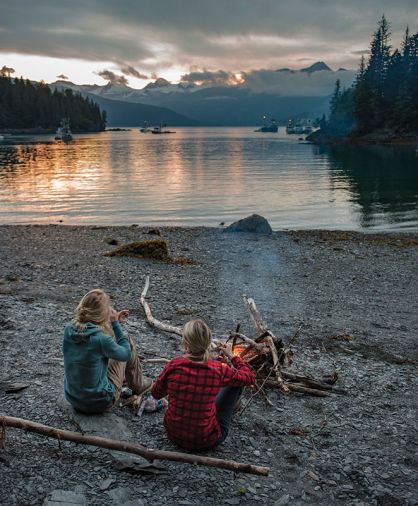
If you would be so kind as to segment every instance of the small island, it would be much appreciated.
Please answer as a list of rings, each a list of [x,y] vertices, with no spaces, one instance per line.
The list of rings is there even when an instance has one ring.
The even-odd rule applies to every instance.
[[[7,68],[3,67],[0,71],[0,131],[4,133],[54,133],[63,117],[68,117],[72,131],[78,133],[104,131],[106,126],[106,112],[100,110],[99,106],[89,98],[85,98],[69,89],[62,92],[57,90],[51,91],[50,87],[43,82],[35,83],[23,78],[11,78]]]
[[[401,49],[391,50],[389,22],[383,15],[371,40],[369,60],[362,57],[358,74],[352,86],[347,89],[341,89],[341,84],[338,79],[331,99],[329,119],[323,116],[320,122],[320,129],[308,136],[307,140],[318,144],[335,143],[414,144],[418,142],[418,33],[411,35],[407,27]]]

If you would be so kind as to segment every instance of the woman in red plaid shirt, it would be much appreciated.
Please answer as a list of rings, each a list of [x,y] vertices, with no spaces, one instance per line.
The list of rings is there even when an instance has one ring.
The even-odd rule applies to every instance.
[[[170,361],[156,381],[152,390],[153,397],[157,399],[169,396],[168,408],[164,419],[164,423],[169,439],[179,446],[187,449],[200,450],[210,449],[222,443],[228,434],[234,409],[244,386],[254,385],[254,376],[249,367],[241,358],[232,355],[231,347],[223,348],[222,353],[231,360],[233,367],[209,358],[209,353],[212,336],[209,327],[201,320],[192,320],[185,324],[183,331],[183,344],[186,354]]]

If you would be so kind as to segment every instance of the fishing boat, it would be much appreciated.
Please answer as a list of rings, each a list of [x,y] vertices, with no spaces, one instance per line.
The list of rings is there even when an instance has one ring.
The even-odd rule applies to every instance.
[[[166,130],[162,129],[167,126],[162,124],[161,125],[154,127],[151,131],[152,134],[170,134],[177,133],[174,131]]]
[[[276,120],[272,117],[269,121],[266,116],[263,116],[263,124],[260,128],[255,130],[255,132],[264,132],[262,133],[269,132],[274,132],[272,133],[278,132],[278,128]]]
[[[301,119],[297,120],[294,124],[292,119],[289,119],[288,124],[286,128],[286,133],[290,135],[291,134],[296,134],[300,135],[303,134],[307,135],[313,132],[313,128],[311,125],[311,120]]]
[[[55,140],[60,140],[65,142],[69,142],[73,139],[72,134],[70,128],[70,122],[69,118],[63,118],[61,121],[60,125],[56,131]]]
[[[140,132],[143,133],[147,133],[151,132],[151,130],[148,125],[148,122],[146,121],[145,120],[142,128],[140,128]]]

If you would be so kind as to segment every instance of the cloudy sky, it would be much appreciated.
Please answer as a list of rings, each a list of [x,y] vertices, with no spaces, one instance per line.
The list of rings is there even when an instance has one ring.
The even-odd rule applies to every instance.
[[[160,76],[176,82],[186,73],[206,71],[213,72],[221,70],[234,74],[260,69],[271,70],[284,67],[303,68],[321,59],[333,68],[356,68],[361,54],[367,51],[371,35],[383,12],[390,22],[394,45],[399,46],[405,28],[409,23],[411,32],[418,32],[418,0],[245,0],[31,0],[0,0],[0,66],[6,65],[15,69],[17,74],[33,79],[53,82],[60,75],[68,77],[72,82],[105,84],[111,74],[133,87],[142,87],[153,78]]]

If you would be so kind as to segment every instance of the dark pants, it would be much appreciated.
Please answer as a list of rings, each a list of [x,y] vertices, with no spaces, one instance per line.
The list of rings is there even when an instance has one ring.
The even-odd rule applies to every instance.
[[[232,419],[235,407],[243,390],[243,387],[222,387],[215,400],[215,404],[217,409],[217,414],[219,423],[221,430],[221,436],[215,444],[214,447],[220,445],[226,438],[228,434]]]

